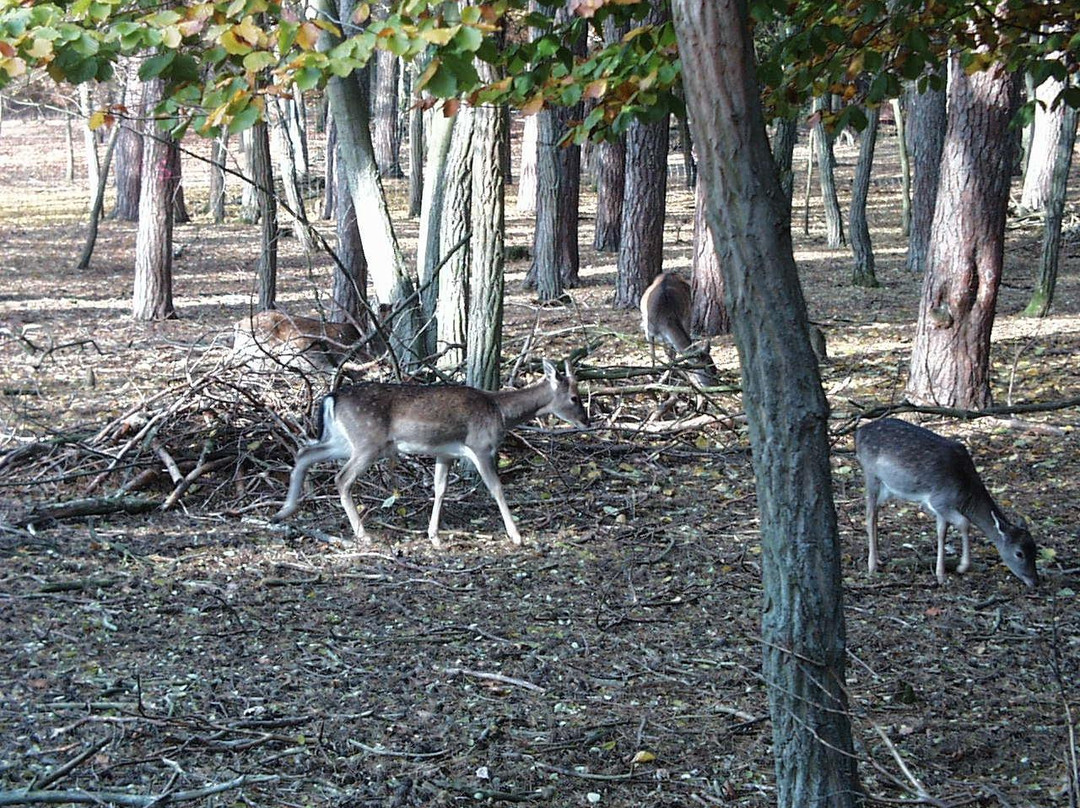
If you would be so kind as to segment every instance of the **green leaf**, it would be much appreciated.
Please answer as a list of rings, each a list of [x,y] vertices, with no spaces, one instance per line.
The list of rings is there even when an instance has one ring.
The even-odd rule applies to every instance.
[[[161,76],[172,63],[177,55],[175,51],[166,51],[147,59],[140,65],[138,72],[139,78],[144,81]]]
[[[433,95],[440,98],[447,98],[454,97],[457,93],[457,81],[452,70],[448,69],[444,63],[440,63],[427,82],[422,88],[425,89]]]
[[[274,55],[266,51],[253,51],[245,56],[242,61],[245,70],[253,72],[258,72],[276,64],[277,60]]]
[[[235,113],[228,125],[228,131],[233,134],[246,130],[256,123],[259,117],[259,110],[253,103]]]
[[[317,87],[322,77],[322,72],[315,68],[305,67],[296,71],[293,76],[296,86],[302,91],[307,91]]]
[[[470,52],[476,52],[483,43],[484,39],[482,32],[475,28],[469,27],[462,27],[458,32],[454,39],[455,43],[463,50]]]

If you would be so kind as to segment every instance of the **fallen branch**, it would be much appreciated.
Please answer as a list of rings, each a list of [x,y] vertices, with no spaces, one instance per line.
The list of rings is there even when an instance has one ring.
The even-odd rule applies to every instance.
[[[109,803],[137,808],[147,808],[152,805],[195,800],[251,784],[273,782],[281,779],[276,775],[240,775],[234,779],[200,788],[181,791],[167,791],[157,795],[142,795],[123,792],[72,790],[20,790],[0,792],[0,806],[13,805],[74,803],[99,805]]]
[[[541,693],[545,692],[544,688],[527,681],[495,673],[479,671],[456,667],[444,668],[444,673],[452,677],[461,676],[466,676],[479,679],[493,681],[519,687]]]
[[[148,512],[159,507],[159,501],[136,497],[128,497],[120,496],[83,499],[37,506],[13,524],[22,526],[63,519],[122,513],[134,515]]]

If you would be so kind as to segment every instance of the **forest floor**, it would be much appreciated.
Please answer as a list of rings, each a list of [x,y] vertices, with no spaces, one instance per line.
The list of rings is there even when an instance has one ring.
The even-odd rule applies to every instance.
[[[685,391],[665,410],[653,375],[622,378],[614,371],[651,366],[635,312],[611,309],[615,257],[591,250],[593,199],[583,201],[582,282],[564,308],[540,308],[520,289],[527,259],[509,265],[504,356],[560,357],[589,344],[581,373],[594,424],[587,432],[534,426],[517,430],[503,448],[502,478],[526,545],[510,545],[490,496],[470,478],[452,476],[441,552],[425,539],[432,462],[420,458],[370,472],[356,488],[374,544],[327,541],[348,532],[327,468],[312,474],[303,508],[285,525],[270,525],[320,382],[243,372],[227,362],[230,325],[251,310],[258,230],[238,222],[232,197],[227,224],[216,226],[201,212],[205,171],[184,160],[192,223],[176,227],[175,320],[146,324],[130,319],[134,225],[104,221],[90,270],[75,270],[89,211],[84,187],[65,182],[64,124],[4,118],[0,149],[0,788],[93,793],[106,803],[163,794],[205,805],[405,806],[526,803],[556,808],[775,804],[771,730],[760,664],[761,568],[756,503],[735,351],[728,336],[711,343],[725,386],[699,408]],[[1080,661],[1076,547],[1080,477],[1076,407],[965,421],[918,419],[967,443],[992,493],[1007,510],[1025,516],[1039,547],[1043,586],[1028,592],[979,534],[973,571],[935,583],[933,521],[911,506],[889,504],[882,513],[884,570],[867,577],[862,483],[851,439],[860,411],[901,402],[921,283],[904,269],[895,136],[884,126],[869,214],[881,288],[851,287],[849,251],[826,248],[817,194],[803,230],[803,173],[796,177],[795,251],[812,319],[826,334],[830,359],[821,368],[832,414],[834,488],[842,546],[848,657],[846,686],[863,784],[877,799],[951,806],[1058,806],[1070,804]],[[1052,317],[1022,319],[1042,241],[1039,221],[1012,218],[993,342],[993,391],[996,404],[1051,403],[1080,395],[1080,255],[1073,194]],[[328,287],[329,260],[305,258],[289,238],[281,250],[280,302],[289,311],[309,314]],[[671,177],[665,268],[687,270],[692,236],[692,193]],[[506,244],[528,249],[532,224],[515,215],[511,187]],[[856,150],[840,143],[838,177],[845,207]],[[398,214],[403,247],[412,256],[417,224]],[[405,184],[390,180],[391,197],[400,210]]]

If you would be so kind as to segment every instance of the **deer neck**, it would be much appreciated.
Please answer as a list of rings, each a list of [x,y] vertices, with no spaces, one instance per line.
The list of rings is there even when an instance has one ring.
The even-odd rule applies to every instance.
[[[524,388],[499,391],[491,394],[501,413],[506,429],[511,429],[533,418],[553,401],[553,392],[547,378]]]
[[[985,535],[992,540],[995,545],[1001,545],[1005,538],[1005,530],[1011,525],[1004,513],[996,503],[984,486],[979,485],[978,490],[974,490],[960,508],[961,513],[981,529]]]

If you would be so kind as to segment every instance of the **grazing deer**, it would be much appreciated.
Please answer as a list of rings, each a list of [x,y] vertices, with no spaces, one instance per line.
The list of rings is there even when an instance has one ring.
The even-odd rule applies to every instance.
[[[451,463],[461,456],[471,461],[498,505],[508,535],[515,545],[523,542],[506,502],[496,468],[496,451],[509,430],[539,415],[552,414],[581,428],[588,426],[588,415],[578,394],[576,380],[569,362],[565,362],[566,376],[560,380],[552,363],[543,361],[544,378],[526,388],[488,392],[465,386],[425,386],[367,382],[325,395],[320,408],[320,438],[297,452],[286,501],[273,520],[282,520],[296,512],[309,466],[327,460],[347,460],[336,476],[336,487],[356,538],[368,540],[350,491],[356,480],[374,461],[402,454],[426,455],[435,457],[434,502],[427,533],[435,548],[440,546],[438,535],[440,513]]]
[[[279,310],[264,310],[244,318],[234,325],[233,354],[250,359],[271,358],[290,368],[299,369],[309,368],[332,373],[346,357],[352,356],[362,361],[372,361],[386,352],[385,343],[376,329],[367,335],[362,335],[354,324],[329,322],[311,317],[289,315]],[[384,304],[379,309],[380,323],[386,323],[390,308]]]
[[[1011,524],[985,487],[966,448],[960,443],[899,419],[882,419],[862,425],[856,432],[856,453],[864,472],[866,491],[866,523],[869,545],[868,568],[873,575],[878,563],[877,512],[880,505],[891,497],[919,504],[937,519],[937,551],[936,574],[939,584],[945,583],[945,537],[950,524],[958,527],[962,541],[962,556],[957,571],[964,574],[970,567],[970,526],[973,522],[993,542],[1006,566],[1029,587],[1036,586],[1038,579],[1035,563],[1036,547],[1026,526]]]
[[[690,334],[691,308],[691,290],[689,285],[678,273],[666,272],[659,274],[642,295],[640,302],[642,318],[642,328],[649,343],[654,365],[656,361],[655,345],[659,341],[664,342],[670,359],[674,359],[675,352],[690,356],[697,368],[692,374],[700,386],[715,386],[717,382],[717,371],[709,355],[707,346],[695,349]]]

